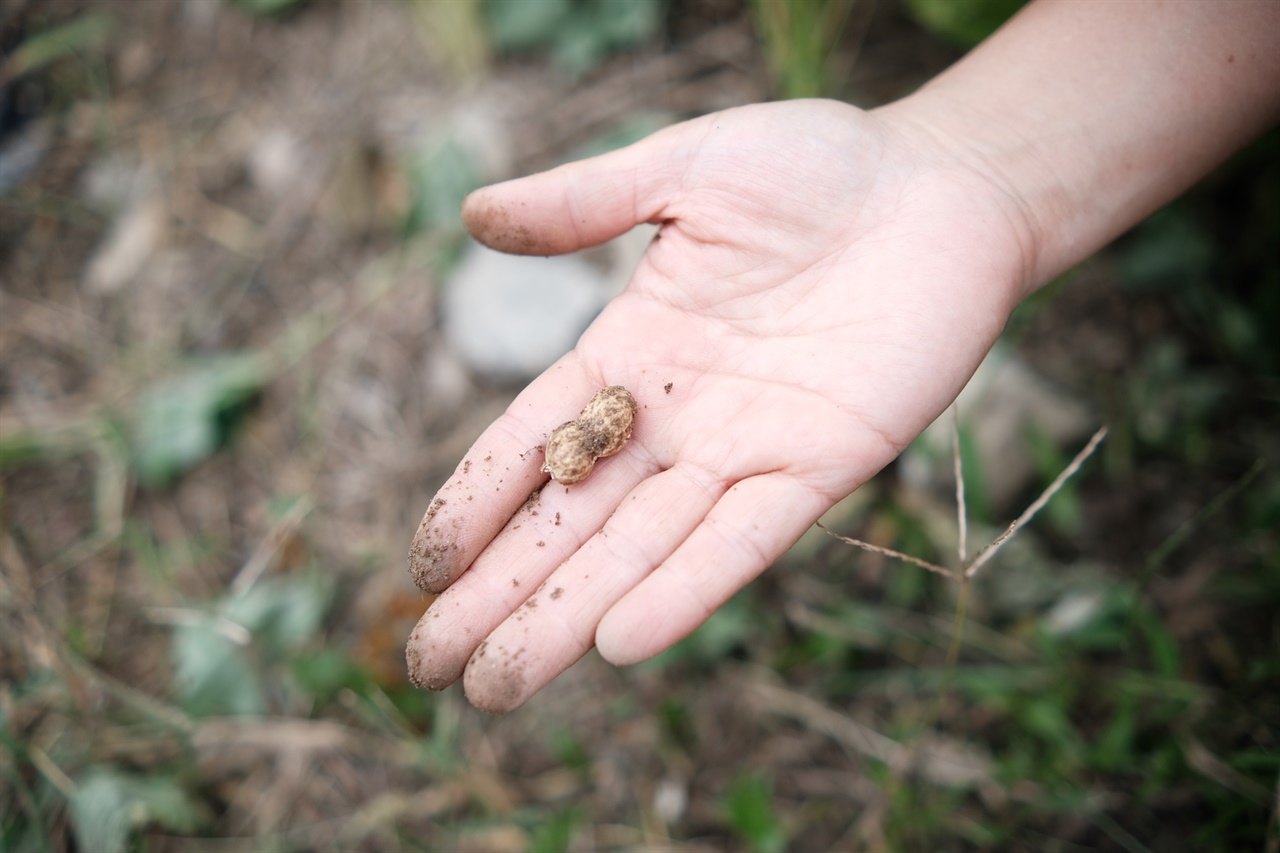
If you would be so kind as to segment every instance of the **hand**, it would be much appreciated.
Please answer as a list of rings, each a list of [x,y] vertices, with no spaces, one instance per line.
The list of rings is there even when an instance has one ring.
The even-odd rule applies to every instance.
[[[594,646],[615,665],[642,661],[680,640],[781,555],[822,513],[885,466],[953,400],[994,341],[1027,282],[1024,230],[1010,198],[918,124],[828,101],[794,101],[733,109],[674,126],[624,150],[476,192],[464,204],[464,220],[477,239],[501,251],[556,255],[599,243],[645,221],[662,224],[625,291],[606,308],[571,352],[533,382],[477,441],[429,508],[413,544],[410,565],[423,588],[441,593],[414,630],[407,649],[411,678],[421,686],[439,690],[463,675],[467,697],[481,710],[513,710]],[[629,388],[639,405],[633,438],[619,455],[601,460],[586,482],[563,487],[539,471],[547,432],[576,414],[597,389],[615,383]]]

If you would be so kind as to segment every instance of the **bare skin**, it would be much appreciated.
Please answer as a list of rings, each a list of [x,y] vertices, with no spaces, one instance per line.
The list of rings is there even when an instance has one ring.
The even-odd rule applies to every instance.
[[[1280,42],[1280,4],[1240,4],[1238,16],[1221,15],[1220,3],[1036,3],[979,50],[913,97],[871,113],[831,101],[800,101],[742,107],[677,125],[621,151],[478,191],[464,205],[463,218],[476,239],[503,251],[552,255],[597,244],[645,221],[662,227],[629,283],[564,358],[531,384],[478,440],[432,505],[415,541],[410,563],[423,588],[442,592],[409,638],[409,673],[419,685],[438,690],[462,677],[470,701],[486,711],[507,711],[519,705],[594,646],[615,665],[646,660],[685,636],[786,550],[821,514],[887,464],[955,399],[1021,298],[1168,199],[1269,123],[1280,109],[1280,65],[1268,46]],[[627,386],[639,405],[632,441],[576,486],[549,484],[536,448],[602,386]],[[1198,115],[1186,107],[1187,91],[1203,96]],[[1198,49],[1174,62],[1193,34]]]

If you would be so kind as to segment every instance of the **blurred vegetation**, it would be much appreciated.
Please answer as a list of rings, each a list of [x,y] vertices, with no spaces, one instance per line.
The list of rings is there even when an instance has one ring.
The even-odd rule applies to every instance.
[[[499,53],[541,53],[548,56],[560,70],[572,77],[581,76],[613,53],[641,45],[657,33],[664,17],[665,3],[659,0],[519,0],[486,0],[484,4],[485,19],[492,44]]]
[[[565,678],[526,711],[492,720],[467,709],[456,691],[427,695],[403,681],[402,635],[427,602],[391,593],[363,614],[361,597],[400,565],[403,544],[353,536],[412,528],[413,518],[348,528],[345,519],[387,511],[342,492],[379,463],[374,491],[421,495],[397,476],[412,451],[384,460],[361,411],[381,412],[370,351],[389,339],[393,365],[429,325],[397,326],[426,288],[405,272],[446,266],[461,197],[481,178],[473,149],[445,129],[398,164],[404,192],[382,232],[339,235],[346,257],[322,256],[289,304],[280,268],[230,251],[196,275],[201,297],[153,361],[139,340],[143,304],[81,294],[80,266],[41,279],[26,266],[4,267],[5,353],[35,366],[23,381],[50,384],[59,364],[85,359],[52,421],[20,427],[0,387],[0,850],[335,849],[905,849],[1267,849],[1280,844],[1273,804],[1280,765],[1280,440],[1276,428],[1280,399],[1280,138],[1269,134],[1190,194],[1019,309],[1007,336],[1034,364],[1098,402],[1112,435],[1097,459],[971,588],[963,620],[955,618],[961,592],[947,580],[812,536],[666,655],[621,673],[586,659],[584,682]],[[551,63],[566,81],[586,81],[619,52],[653,44],[691,4],[637,0],[494,0],[414,11],[419,26],[438,26],[441,9],[472,18],[450,67],[460,79],[502,62]],[[112,97],[110,57],[125,53],[127,28],[95,12],[31,18],[0,79],[38,78],[49,116],[91,126],[85,158],[181,134],[160,122],[128,134],[86,106]],[[858,0],[782,4],[757,0],[711,18],[752,26],[779,96],[840,95]],[[42,268],[85,257],[106,228],[105,215],[76,200],[78,172],[54,157],[44,174],[3,197],[5,257],[48,244]],[[912,493],[889,471],[844,506],[841,530],[940,563],[955,551],[953,508]],[[910,0],[884,13],[915,40],[969,46],[999,25],[1020,3]],[[342,4],[235,0],[228,7],[260,28],[300,26]],[[474,424],[414,425],[404,444],[436,441],[443,460],[411,468],[415,480],[438,475]],[[972,520],[999,527],[969,434],[961,431]],[[1040,485],[1050,482],[1074,451],[1029,433]],[[324,396],[336,372],[350,377],[342,392],[365,408],[338,409]],[[298,243],[282,242],[282,268],[306,262]],[[481,395],[430,412],[487,411]],[[84,331],[69,318],[86,304],[102,314]],[[210,121],[174,146],[193,148],[215,130]],[[342,290],[327,295],[319,282],[336,267]],[[19,308],[32,328],[8,327]]]
[[[967,49],[976,46],[1026,4],[1027,0],[905,0],[906,7],[919,22],[934,35],[959,47]]]
[[[793,2],[774,2],[770,0],[752,0],[751,9],[764,49],[778,95],[783,98],[828,97],[836,95],[842,82],[840,63],[836,48],[841,41],[857,0],[797,0]]]

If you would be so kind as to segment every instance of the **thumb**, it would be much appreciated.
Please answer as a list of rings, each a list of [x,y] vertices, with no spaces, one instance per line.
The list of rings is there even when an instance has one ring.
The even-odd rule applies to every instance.
[[[688,122],[662,130],[636,143],[613,152],[564,165],[545,172],[485,187],[470,194],[462,205],[462,217],[469,232],[478,241],[498,251],[523,255],[550,255],[568,253],[601,243],[625,232],[640,223],[661,220],[677,184],[679,171],[676,155],[688,131]]]

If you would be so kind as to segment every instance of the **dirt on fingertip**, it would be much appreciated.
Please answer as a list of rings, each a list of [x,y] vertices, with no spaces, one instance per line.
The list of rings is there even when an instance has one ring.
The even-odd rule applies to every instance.
[[[479,710],[491,714],[506,714],[518,707],[524,701],[527,678],[525,672],[526,662],[521,660],[526,650],[523,646],[511,653],[504,645],[495,645],[487,640],[482,642],[467,664],[464,679],[464,688],[468,701]]]
[[[463,220],[470,234],[479,242],[495,250],[515,255],[543,255],[556,253],[555,249],[548,246],[545,241],[539,239],[529,227],[518,220],[505,206],[489,201],[482,195],[472,194],[463,206]]]
[[[446,499],[437,496],[432,501],[420,524],[414,537],[408,557],[409,571],[416,585],[424,591],[437,594],[445,590],[452,583],[465,567],[461,564],[461,549],[459,537],[463,523],[462,517],[454,516],[446,520],[447,529],[443,529],[437,518],[440,509],[446,505]]]

